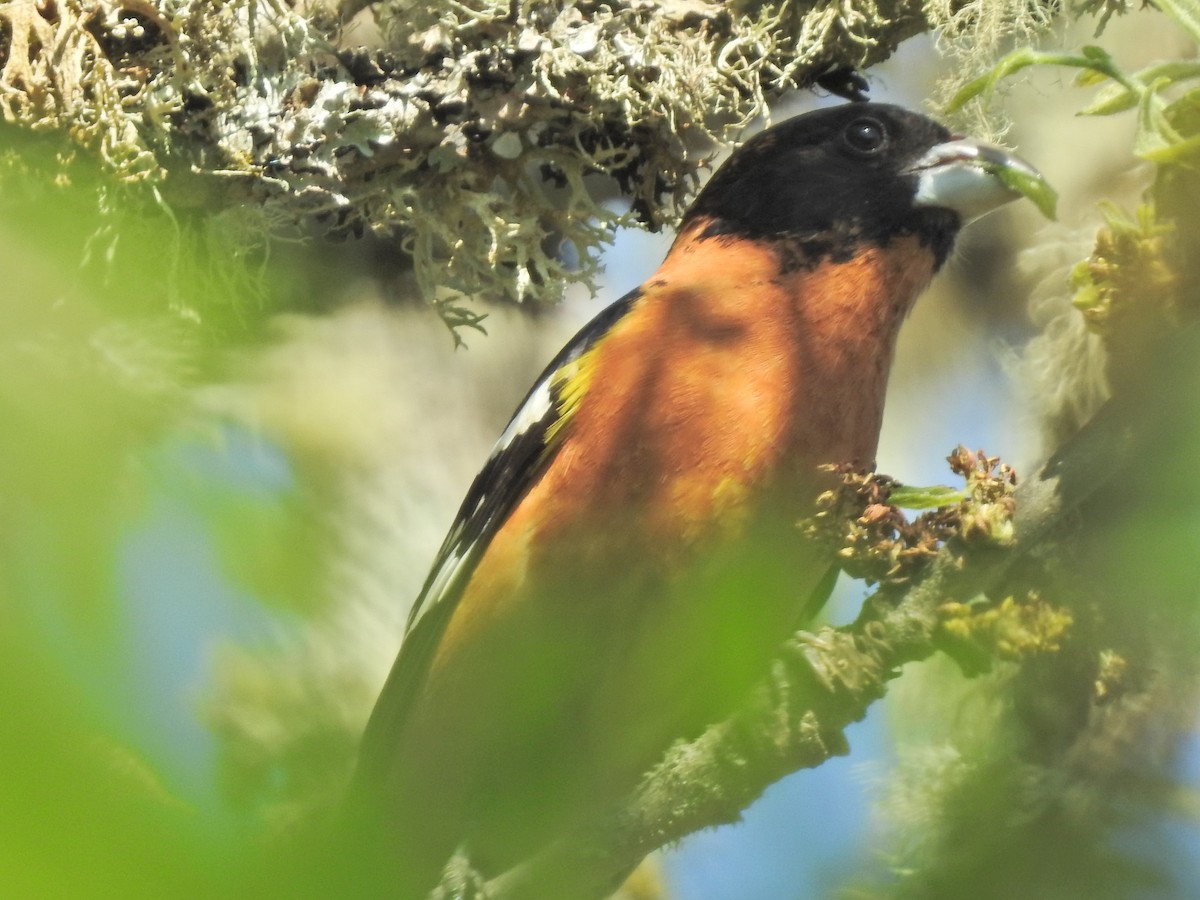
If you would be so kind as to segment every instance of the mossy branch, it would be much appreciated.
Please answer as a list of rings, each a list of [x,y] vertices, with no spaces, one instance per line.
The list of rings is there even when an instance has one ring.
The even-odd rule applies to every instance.
[[[238,0],[217,4],[187,0],[12,0],[0,4],[0,107],[6,120],[30,127],[65,130],[124,179],[155,182],[171,206],[254,210],[263,231],[373,232],[393,238],[411,256],[421,293],[429,300],[455,294],[515,299],[555,300],[566,282],[592,277],[595,254],[617,222],[636,219],[652,228],[674,220],[687,203],[712,142],[731,138],[780,94],[837,67],[867,67],[888,57],[902,40],[949,20],[966,3],[950,3],[935,14],[919,0],[728,4],[699,0],[574,3],[497,0],[415,4],[404,0],[318,5],[306,16],[280,0]],[[342,39],[342,17],[364,8],[380,33],[375,47],[354,46]],[[616,190],[632,201],[632,213],[622,217],[603,203]]]

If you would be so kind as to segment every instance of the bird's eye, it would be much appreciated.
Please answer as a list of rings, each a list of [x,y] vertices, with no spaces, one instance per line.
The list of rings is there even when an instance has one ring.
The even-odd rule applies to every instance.
[[[869,118],[861,118],[853,121],[846,128],[843,136],[846,143],[851,149],[858,153],[867,155],[876,153],[884,147],[887,141],[887,135],[883,125],[879,121]]]

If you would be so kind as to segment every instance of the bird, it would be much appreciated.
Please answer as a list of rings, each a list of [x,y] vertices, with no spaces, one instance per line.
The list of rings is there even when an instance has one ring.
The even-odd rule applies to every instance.
[[[826,463],[873,464],[897,333],[919,295],[946,261],[962,226],[1018,196],[1005,172],[1041,179],[1035,169],[1006,151],[957,135],[924,114],[865,100],[808,112],[771,126],[747,140],[712,175],[683,217],[676,237],[659,270],[584,326],[552,360],[515,412],[468,491],[410,615],[402,646],[366,726],[347,802],[389,862],[388,896],[419,899],[437,885],[448,858],[463,852],[481,876],[497,875],[628,793],[674,741],[696,736],[737,708],[787,639],[820,611],[836,573],[831,549],[804,538],[796,526],[834,479]]]

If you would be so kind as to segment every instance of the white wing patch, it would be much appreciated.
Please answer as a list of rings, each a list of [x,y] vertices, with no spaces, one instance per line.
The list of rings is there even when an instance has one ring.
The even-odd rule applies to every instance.
[[[523,490],[535,472],[546,448],[546,432],[557,416],[551,385],[558,368],[554,367],[546,371],[527,396],[502,433],[468,492],[438,555],[437,560],[410,614],[406,629],[409,633],[430,609],[442,598],[458,592],[460,578],[466,578],[473,571],[478,555],[511,510],[514,495]]]
[[[524,403],[518,410],[498,439],[489,456],[489,461],[494,459],[509,448],[520,436],[527,433],[546,419],[554,409],[550,385],[555,372],[543,373],[542,378],[535,386]]]
[[[429,610],[450,598],[457,598],[491,539],[550,460],[562,438],[564,422],[559,419],[571,416],[581,397],[559,395],[560,377],[622,318],[641,295],[636,289],[602,311],[559,352],[526,396],[500,436],[467,493],[422,590],[411,611],[407,627],[408,634],[425,618]]]

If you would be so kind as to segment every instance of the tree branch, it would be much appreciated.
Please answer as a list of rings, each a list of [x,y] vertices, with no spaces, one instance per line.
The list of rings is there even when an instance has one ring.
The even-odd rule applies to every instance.
[[[944,603],[996,591],[1017,564],[1050,553],[1053,542],[1070,540],[1070,521],[1077,509],[1119,473],[1134,457],[1135,434],[1145,434],[1145,416],[1112,400],[1091,423],[1016,492],[1015,541],[1006,548],[972,547],[967,554],[959,540],[946,544],[925,576],[897,600],[894,590],[882,589],[867,599],[857,621],[847,626],[797,634],[745,710],[689,743],[676,745],[630,797],[608,814],[485,885],[480,895],[488,900],[607,896],[649,852],[704,828],[731,822],[771,784],[799,769],[816,767],[832,756],[849,752],[844,728],[861,719],[905,664],[930,657],[939,647]]]
[[[678,216],[689,199],[711,141],[727,139],[787,88],[808,85],[832,67],[867,67],[888,57],[901,41],[934,26],[920,0],[853,0],[837,3],[730,6],[713,0],[624,0],[600,4],[497,0],[442,3],[379,2],[368,4],[382,35],[383,50],[341,46],[336,15],[302,16],[281,0],[239,0],[218,4],[174,0],[12,1],[0,5],[0,108],[10,122],[67,131],[126,179],[157,181],[174,207],[243,206],[268,231],[304,227],[308,233],[372,231],[395,236],[414,262],[418,284],[428,300],[449,293],[553,300],[564,283],[591,277],[594,254],[621,218],[602,203],[614,189],[633,200],[633,216],[654,229]]]

